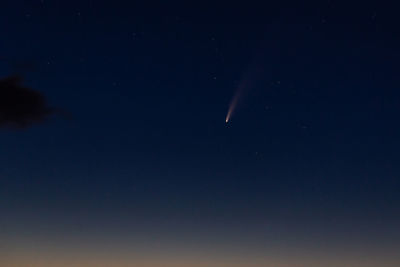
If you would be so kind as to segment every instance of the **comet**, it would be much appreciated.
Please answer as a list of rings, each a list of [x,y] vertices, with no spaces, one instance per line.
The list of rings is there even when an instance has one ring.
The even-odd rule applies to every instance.
[[[243,75],[229,105],[228,111],[225,120],[225,124],[229,123],[243,97],[246,95],[247,91],[251,89],[254,85],[254,84],[260,77],[263,73],[264,68],[262,66],[264,65],[260,61],[263,57],[259,56],[254,59],[254,60],[250,65]]]
[[[233,96],[229,106],[225,121],[227,123],[230,121],[234,113],[237,108],[240,101],[241,100],[244,93],[250,86],[251,88],[251,75],[247,74],[246,74],[244,78],[242,80]]]
[[[229,108],[226,117],[225,121],[227,124],[230,120],[236,108],[241,95],[242,90],[240,86],[239,88],[234,95],[229,106]]]

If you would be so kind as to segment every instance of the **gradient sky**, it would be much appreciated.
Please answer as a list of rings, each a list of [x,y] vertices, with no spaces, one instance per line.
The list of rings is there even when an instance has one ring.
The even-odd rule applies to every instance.
[[[400,267],[400,238],[399,149],[400,81],[399,77],[400,41],[395,7],[367,3],[340,6],[333,1],[310,1],[306,4],[293,1],[266,4],[262,6],[238,5],[186,6],[158,5],[148,6],[120,1],[5,1],[0,9],[0,78],[15,73],[23,74],[27,85],[45,94],[50,104],[69,112],[71,119],[55,118],[25,130],[0,129],[0,266],[142,266],[146,267],[171,266],[247,266],[353,266]],[[241,90],[238,104],[228,124],[224,120],[236,90]]]

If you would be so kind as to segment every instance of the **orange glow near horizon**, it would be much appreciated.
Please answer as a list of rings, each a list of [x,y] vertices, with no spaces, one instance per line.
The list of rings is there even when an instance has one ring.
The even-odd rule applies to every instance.
[[[339,266],[346,267],[391,267],[400,266],[400,259],[394,248],[389,251],[378,250],[371,248],[364,251],[365,247],[360,247],[350,251],[338,246],[327,247],[323,249],[312,247],[305,248],[300,243],[282,247],[272,244],[263,248],[251,247],[253,246],[227,244],[220,246],[201,244],[193,247],[191,243],[178,245],[167,242],[162,242],[156,246],[149,246],[145,244],[130,244],[123,242],[114,242],[88,243],[76,241],[72,243],[66,244],[59,240],[54,243],[39,244],[43,242],[18,242],[4,250],[0,251],[0,266],[11,267],[20,267],[24,266],[35,267],[124,267],[132,266],[149,267],[284,267],[335,267]]]

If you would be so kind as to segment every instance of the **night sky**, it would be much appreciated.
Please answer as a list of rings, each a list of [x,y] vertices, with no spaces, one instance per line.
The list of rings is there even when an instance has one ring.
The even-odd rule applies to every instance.
[[[0,9],[0,87],[8,86],[7,77],[20,77],[17,83],[31,93],[36,91],[42,110],[27,121],[20,119],[12,125],[5,123],[4,114],[11,106],[23,111],[27,101],[22,94],[11,101],[0,100],[0,178],[0,266],[33,267],[85,266],[202,267],[301,267],[349,266],[354,267],[400,267],[400,123],[400,41],[398,15],[394,6],[371,2],[339,4],[335,1],[273,1],[259,6],[248,3],[175,6],[171,3],[146,5],[128,1],[4,0]],[[226,124],[229,109],[231,114]]]

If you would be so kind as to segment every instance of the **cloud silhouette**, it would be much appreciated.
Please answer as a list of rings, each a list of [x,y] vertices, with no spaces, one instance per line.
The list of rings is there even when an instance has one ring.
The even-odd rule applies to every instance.
[[[54,108],[49,107],[43,94],[30,88],[26,87],[22,85],[22,78],[16,75],[14,76],[10,76],[0,79],[0,127],[2,128],[6,127],[13,128],[25,128],[37,123],[42,122],[55,112]]]

